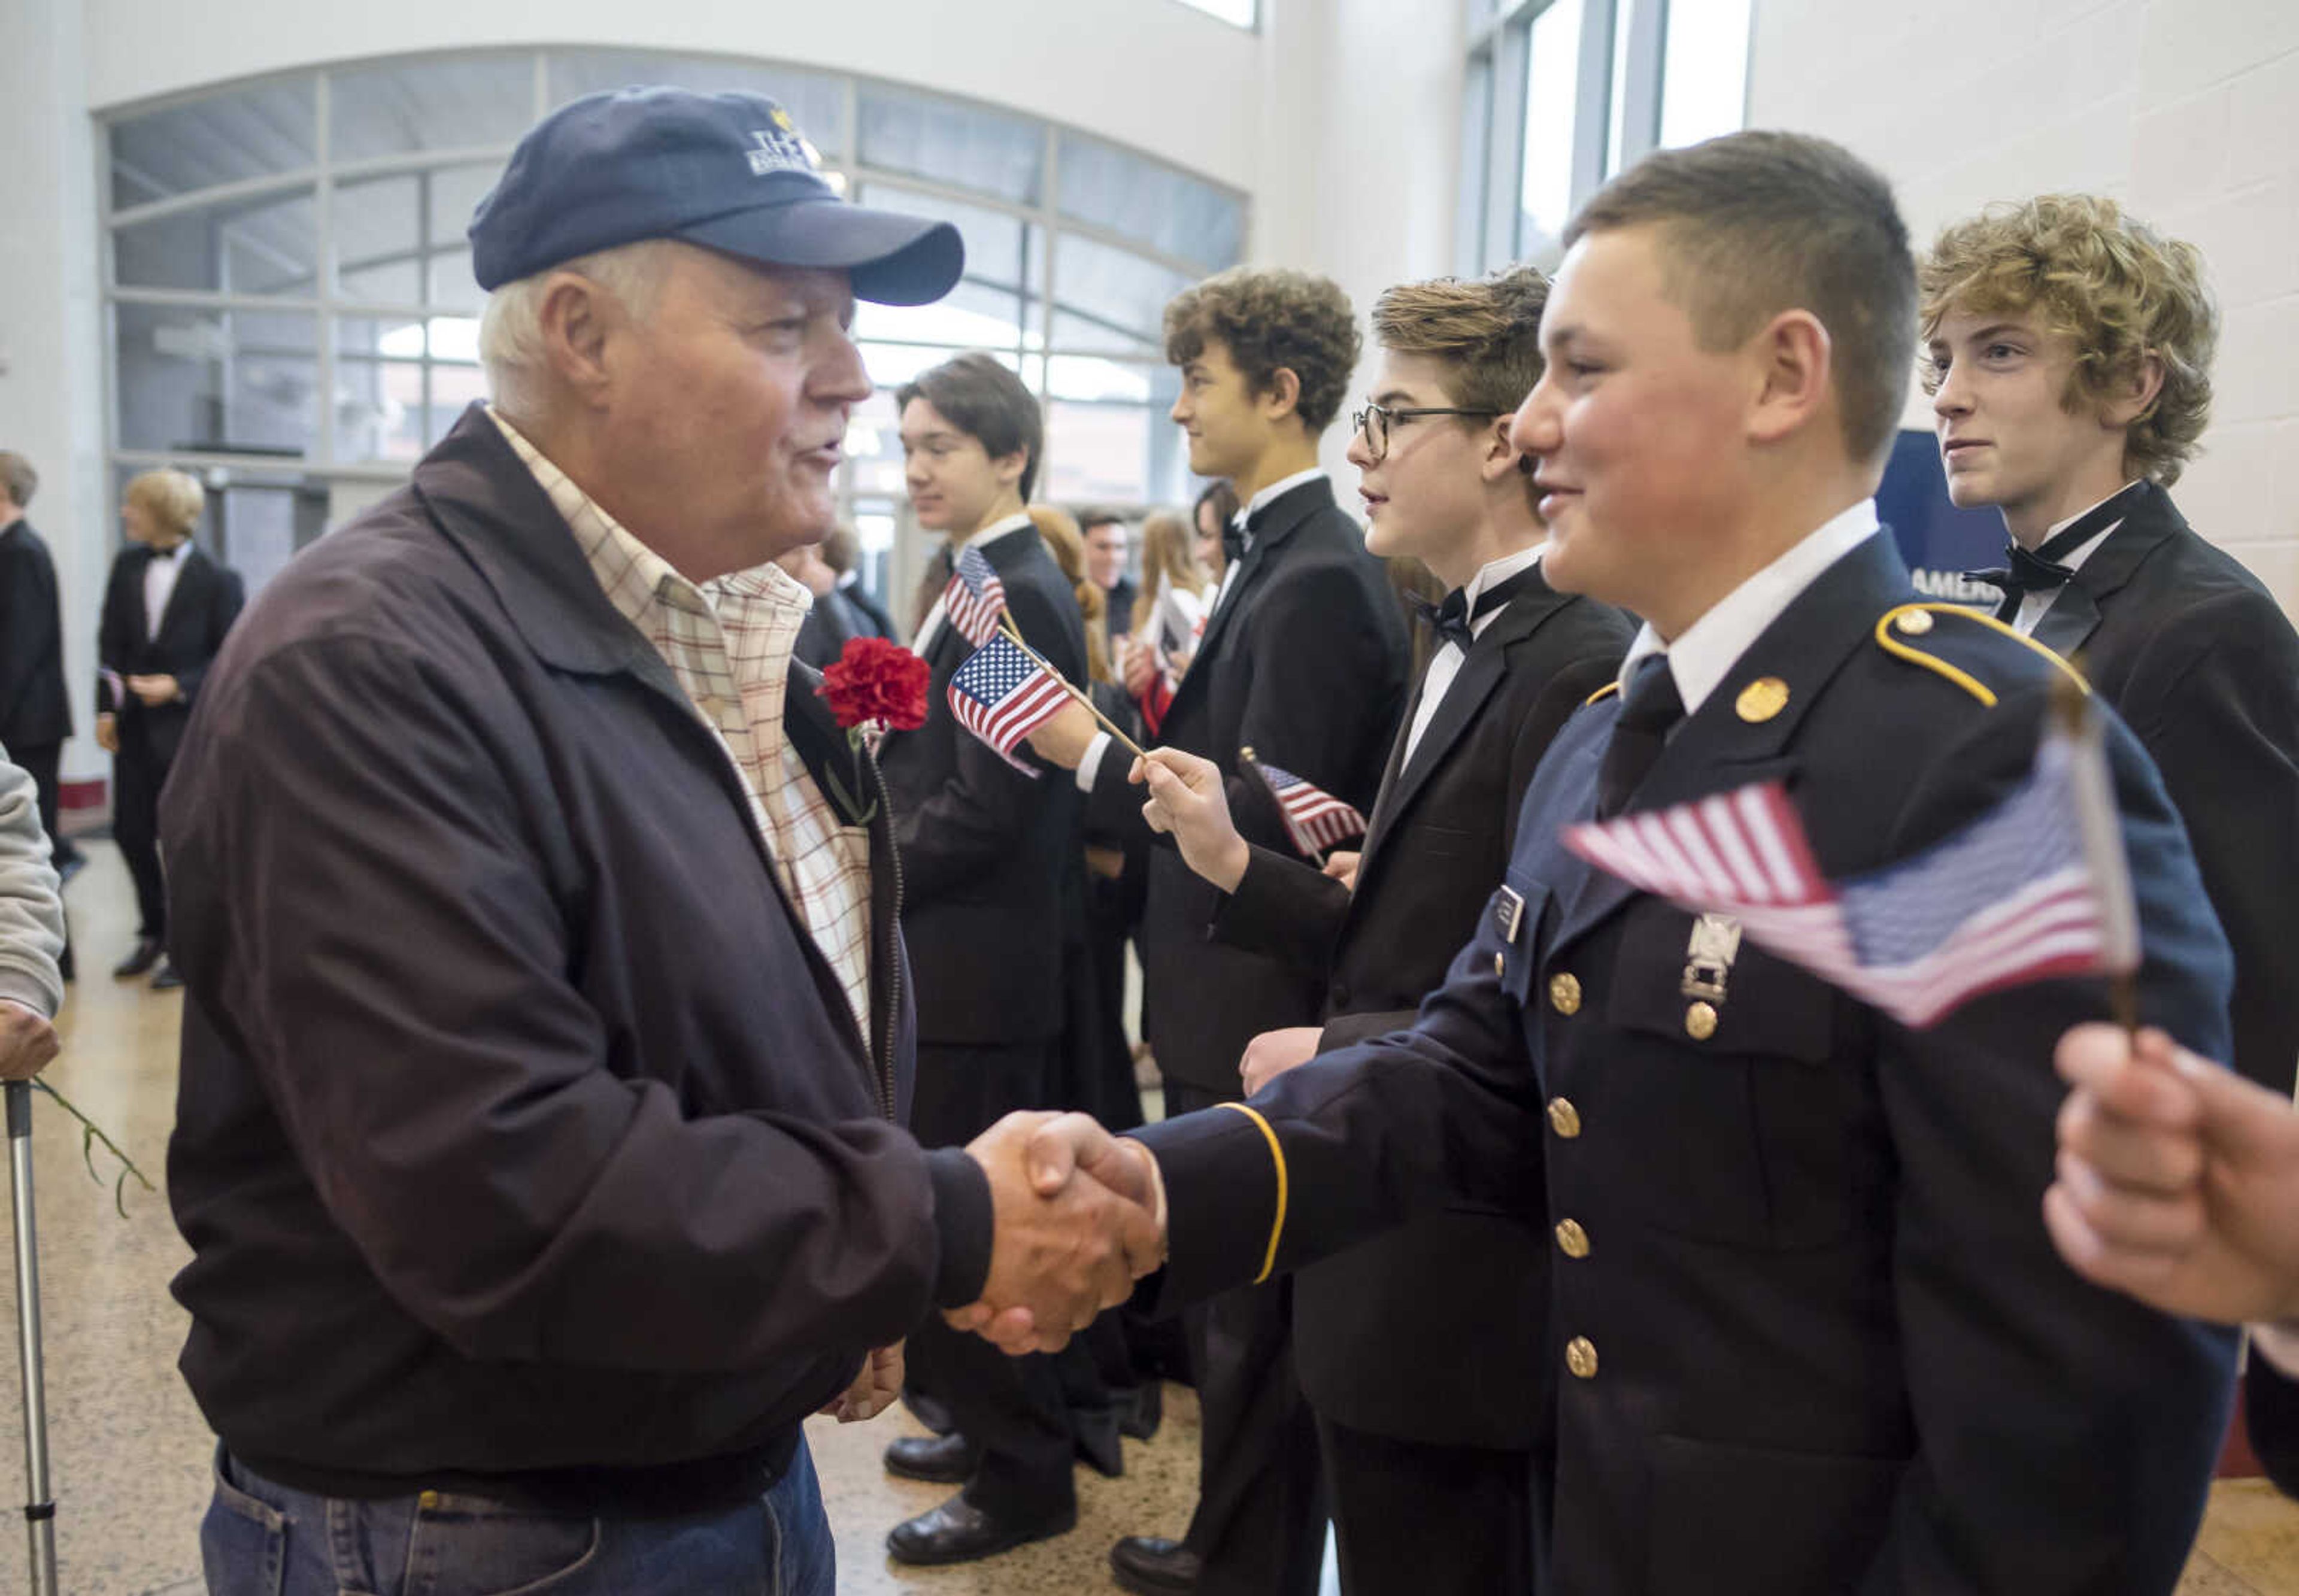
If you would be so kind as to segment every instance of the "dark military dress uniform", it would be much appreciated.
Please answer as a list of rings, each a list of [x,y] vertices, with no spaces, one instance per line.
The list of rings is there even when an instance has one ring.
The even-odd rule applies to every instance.
[[[1468,1199],[1538,1212],[1555,1237],[1549,1342],[1523,1351],[1562,1370],[1546,1451],[1536,1466],[1537,1563],[1548,1589],[1581,1595],[1839,1596],[1851,1592],[2164,1592],[2174,1587],[2200,1516],[2230,1395],[2232,1335],[2163,1316],[2079,1280],[2057,1258],[2039,1221],[2062,1093],[2050,1060],[2059,1034],[2106,1009],[2100,981],[2059,979],[1977,998],[1929,1031],[1913,1031],[1751,944],[1720,965],[1701,919],[1583,865],[1556,841],[1562,825],[1590,818],[1621,703],[1608,695],[1567,725],[1529,790],[1504,888],[1414,1027],[1296,1069],[1255,1100],[1144,1129],[1166,1181],[1171,1258],[1160,1289],[1175,1301],[1308,1260],[1408,1214]],[[2057,662],[1982,619],[1919,604],[1888,538],[1876,536],[1838,560],[1790,602],[1660,748],[1629,808],[1653,809],[1772,777],[1785,781],[1831,878],[1901,860],[1980,815],[2029,775]],[[2141,1010],[2187,1044],[2224,1056],[2230,960],[2161,779],[2117,722],[2108,745],[2144,934]]]

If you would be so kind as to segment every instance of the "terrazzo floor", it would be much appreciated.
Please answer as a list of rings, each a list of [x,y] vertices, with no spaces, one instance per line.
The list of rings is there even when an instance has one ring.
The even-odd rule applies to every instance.
[[[186,1322],[164,1286],[187,1255],[160,1194],[129,1186],[125,1219],[115,1213],[109,1185],[89,1179],[74,1126],[45,1099],[36,1112],[35,1148],[52,1458],[62,1591],[70,1596],[195,1596],[200,1590],[195,1530],[208,1494],[209,1432],[173,1367]],[[1067,1536],[975,1566],[929,1571],[898,1569],[884,1558],[884,1534],[896,1521],[935,1505],[946,1490],[888,1478],[877,1462],[885,1442],[917,1428],[899,1409],[865,1426],[815,1420],[809,1432],[839,1547],[842,1592],[852,1596],[905,1592],[1036,1596],[1110,1591],[1105,1554],[1119,1534],[1181,1533],[1194,1494],[1197,1409],[1190,1392],[1168,1386],[1166,1424],[1152,1443],[1126,1442],[1126,1476],[1113,1482],[1080,1469],[1080,1527]],[[60,1022],[65,1053],[48,1073],[53,1083],[106,1127],[157,1183],[172,1116],[179,999],[106,976],[132,934],[132,896],[117,852],[104,843],[87,844],[91,864],[67,889],[85,973]],[[2180,1596],[2299,1596],[2299,1506],[2247,1480],[2218,1485]],[[30,1589],[14,1506],[23,1501],[21,1401],[12,1357],[0,1353],[0,1596]],[[13,1343],[13,1273],[0,1269],[0,1336]]]

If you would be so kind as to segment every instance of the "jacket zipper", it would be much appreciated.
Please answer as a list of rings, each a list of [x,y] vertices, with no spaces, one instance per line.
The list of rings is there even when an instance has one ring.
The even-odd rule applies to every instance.
[[[887,912],[880,927],[884,967],[887,973],[887,999],[875,1059],[878,1072],[877,1083],[883,1113],[890,1123],[898,1122],[894,1083],[893,1054],[896,1027],[902,994],[901,962],[899,956],[899,925],[903,893],[903,882],[899,847],[894,839],[891,794],[872,751],[865,747],[862,761],[876,790],[879,815],[885,830],[885,852],[891,867],[892,892]]]

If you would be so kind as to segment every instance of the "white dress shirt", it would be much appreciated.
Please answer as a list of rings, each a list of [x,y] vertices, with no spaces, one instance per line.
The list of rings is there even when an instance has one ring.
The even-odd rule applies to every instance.
[[[1012,533],[1033,525],[1025,511],[1004,519],[978,532],[951,550],[953,561],[965,547],[984,548],[990,544]],[[911,649],[923,659],[934,644],[946,620],[944,595],[937,595],[920,624]]]
[[[144,579],[144,595],[147,640],[156,637],[170,601],[193,545],[188,538],[165,553],[155,552],[146,566]]]
[[[1465,662],[1465,654],[1453,640],[1447,638],[1431,657],[1406,744],[1403,762],[1409,762],[1427,728]],[[1473,637],[1480,636],[1509,606],[1501,604],[1479,616],[1475,611],[1479,594],[1538,563],[1546,543],[1488,563],[1473,577],[1464,591]]]
[[[2012,623],[2022,635],[2030,635],[2063,589],[2055,588],[2041,592],[2030,591],[2022,593],[2021,606]],[[2120,528],[2122,518],[2119,517],[2096,535],[2062,556],[2057,561],[2073,570],[2078,569],[2108,536]],[[2111,495],[2086,509],[2051,526],[2039,545],[2137,484],[2128,483]]]
[[[1873,498],[1863,500],[1828,520],[1714,605],[1673,641],[1663,640],[1647,621],[1639,631],[1623,662],[1619,680],[1624,693],[1639,661],[1652,653],[1664,653],[1689,719],[1764,632],[1825,570],[1881,529]]]

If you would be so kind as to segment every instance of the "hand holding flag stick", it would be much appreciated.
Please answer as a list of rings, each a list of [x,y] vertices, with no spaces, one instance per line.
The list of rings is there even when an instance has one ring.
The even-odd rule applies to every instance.
[[[1145,750],[1094,704],[1089,693],[1072,684],[1025,642],[1008,614],[1001,611],[998,618],[998,628],[1031,661],[1048,675],[1050,678],[1091,714],[1099,724],[1137,759],[1143,757]]]

